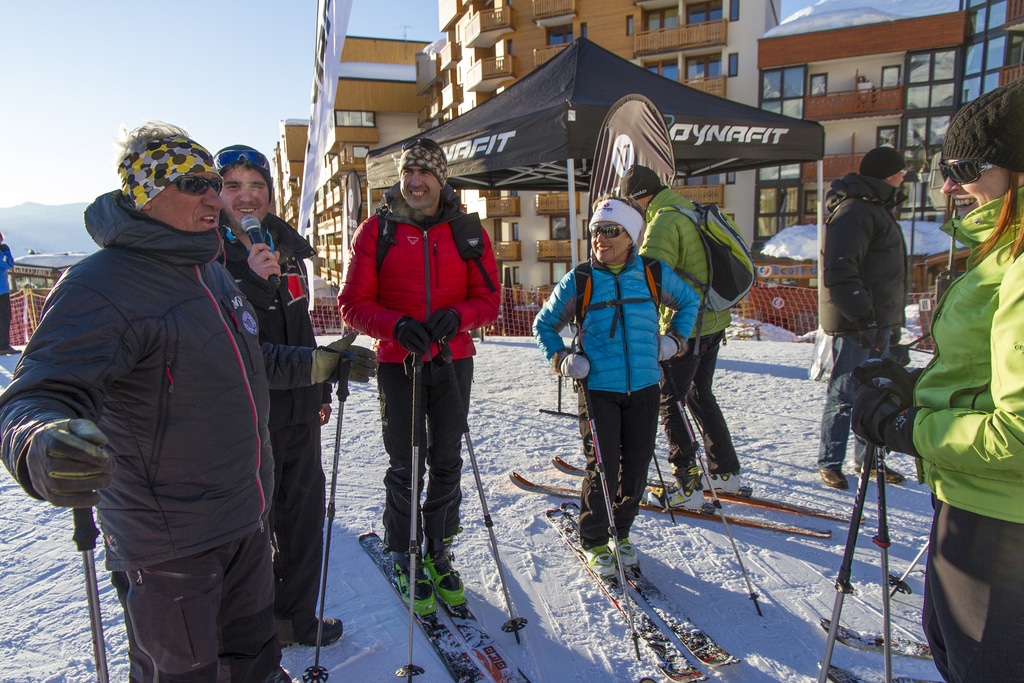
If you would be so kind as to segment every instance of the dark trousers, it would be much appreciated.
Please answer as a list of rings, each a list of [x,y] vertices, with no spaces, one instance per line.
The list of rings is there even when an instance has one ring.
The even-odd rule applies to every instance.
[[[429,469],[425,498],[420,509],[420,519],[417,524],[417,541],[421,543],[423,537],[440,539],[452,536],[458,531],[461,498],[462,439],[466,429],[467,410],[473,373],[473,358],[452,361],[462,400],[461,406],[449,378],[448,368],[438,359],[423,365],[416,404],[419,451],[418,471],[415,476],[417,497],[423,489],[422,481]],[[405,552],[409,549],[413,475],[412,470],[412,370],[410,366],[394,363],[382,363],[377,371],[384,446],[389,455],[389,467],[384,478],[386,502],[383,520],[388,550]]]
[[[661,399],[660,416],[669,445],[668,461],[672,464],[674,473],[694,466],[698,445],[691,436],[679,412],[677,403],[680,397],[672,390],[677,388],[696,423],[693,428],[702,434],[710,474],[739,472],[740,467],[726,422],[712,389],[713,377],[716,368],[718,352],[725,335],[725,330],[700,338],[699,352],[694,355],[695,339],[689,340],[690,351],[684,356],[668,359],[662,363],[664,376],[661,382]]]
[[[11,346],[10,341],[11,310],[10,299],[10,293],[5,294],[0,294],[0,350],[9,348]]]
[[[622,539],[628,536],[646,486],[648,468],[654,453],[658,422],[659,386],[652,386],[630,393],[590,391],[590,400],[602,462],[605,470],[617,537]],[[579,523],[581,544],[585,549],[609,543],[609,523],[606,504],[598,467],[584,394],[582,389],[579,393],[579,423],[587,462],[581,497]]]
[[[841,471],[851,433],[852,407],[857,392],[852,375],[855,368],[869,358],[888,357],[888,340],[886,336],[886,345],[881,353],[868,349],[860,348],[856,334],[833,335],[832,348],[832,369],[829,377],[822,417],[818,461],[819,470]],[[856,467],[861,467],[869,448],[868,442],[854,433],[854,462]]]
[[[273,584],[268,533],[259,531],[202,553],[127,572],[111,572],[111,579],[123,608],[128,635],[131,683],[215,683],[226,681],[237,683],[264,682],[277,670],[281,657],[273,615]]]
[[[1024,524],[1009,522],[973,513],[936,501],[927,565],[922,623],[938,669],[946,682],[953,683],[1009,683],[1022,680],[1024,669],[1024,630],[1020,622],[1024,606]]]
[[[275,585],[275,615],[283,642],[291,642],[303,635],[315,622],[323,547],[323,531],[325,515],[325,476],[321,465],[320,426],[318,420],[304,424],[290,426],[271,432],[271,439],[275,463],[275,489],[270,511],[270,527],[273,531],[273,561]]]

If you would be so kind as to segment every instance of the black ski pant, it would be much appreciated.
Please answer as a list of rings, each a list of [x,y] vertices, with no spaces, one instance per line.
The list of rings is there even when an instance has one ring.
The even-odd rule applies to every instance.
[[[439,357],[423,365],[416,404],[419,451],[418,471],[415,477],[417,496],[423,489],[423,477],[427,475],[426,493],[419,511],[417,543],[422,543],[423,537],[441,539],[455,535],[459,528],[459,510],[462,498],[461,483],[462,458],[461,451],[473,373],[473,358],[452,360],[462,402],[457,401],[455,389],[449,381],[449,371]],[[389,466],[384,478],[386,501],[383,519],[388,550],[408,552],[410,537],[412,474],[412,369],[410,364],[382,363],[377,371],[384,446],[389,456]]]
[[[258,531],[205,552],[132,571],[111,573],[111,580],[123,608],[128,636],[131,683],[248,683],[265,681],[278,669],[281,657],[273,615],[273,583],[269,536],[265,531]]]
[[[1021,615],[1024,611],[1024,524],[1005,521],[966,511],[936,500],[928,555],[922,623],[937,668],[947,683],[1008,683],[1022,680],[1024,669],[1024,630],[1021,626]]]
[[[675,473],[684,472],[696,464],[697,443],[692,437],[679,411],[677,403],[680,397],[672,389],[677,388],[696,423],[693,428],[702,434],[708,461],[709,474],[729,474],[739,472],[740,466],[726,422],[712,389],[713,377],[716,368],[718,353],[725,334],[724,330],[700,338],[698,353],[694,353],[696,339],[689,339],[689,351],[683,356],[672,358],[662,362],[664,376],[661,382],[661,419],[669,445],[669,460]]]
[[[10,298],[10,293],[0,294],[0,350],[6,349],[10,347],[10,328],[12,317]]]
[[[273,562],[275,585],[275,616],[278,621],[279,638],[284,643],[294,642],[305,634],[315,623],[323,547],[323,533],[325,514],[325,479],[321,458],[320,423],[316,421],[285,427],[270,433],[275,463],[275,488],[270,510],[270,526],[273,531]]]
[[[652,386],[629,393],[590,391],[590,400],[602,463],[606,474],[616,534],[620,540],[628,536],[645,491],[648,469],[654,453],[658,421],[659,386]],[[601,482],[584,392],[579,390],[579,424],[586,457],[586,473],[581,494],[579,524],[581,545],[585,549],[609,543],[610,529],[604,492]]]

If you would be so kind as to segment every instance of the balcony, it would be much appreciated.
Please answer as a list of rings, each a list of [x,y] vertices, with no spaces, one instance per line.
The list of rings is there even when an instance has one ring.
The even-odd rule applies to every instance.
[[[570,23],[577,13],[577,0],[532,0],[533,10],[533,19],[535,24],[540,27],[560,26]]]
[[[634,57],[713,46],[725,45],[727,41],[727,19],[697,23],[684,26],[638,32],[634,39]]]
[[[447,31],[463,11],[465,2],[462,0],[438,0],[439,27],[442,32]]]
[[[451,83],[442,88],[441,94],[440,111],[444,111],[448,110],[462,102],[464,98],[462,90],[458,83]]]
[[[1008,0],[1006,7],[1006,17],[1005,22],[1002,28],[1008,31],[1019,31],[1024,30],[1024,0]]]
[[[466,20],[462,32],[464,46],[472,48],[490,48],[494,46],[503,34],[513,32],[513,17],[512,8],[504,7],[486,10],[469,15]]]
[[[433,123],[439,117],[441,110],[441,102],[435,99],[419,111],[417,118],[418,127],[423,128],[428,125]]]
[[[567,239],[562,240],[537,240],[537,261],[544,262],[571,262],[571,241]],[[589,240],[577,240],[577,252],[581,261],[588,257]]]
[[[438,60],[439,69],[443,71],[456,68],[459,60],[461,59],[461,48],[459,44],[449,41],[438,53]]]
[[[536,194],[536,202],[535,213],[538,215],[563,215],[567,216],[569,211],[569,196],[568,192],[550,192]],[[576,203],[579,207],[579,197],[577,192]]]
[[[694,78],[681,80],[682,84],[709,94],[724,98],[726,97],[726,79],[723,75],[718,77],[704,78]]]
[[[1020,79],[1024,76],[1024,64],[1015,64],[1002,67],[999,73],[999,85],[1001,86]]]
[[[465,79],[465,86],[468,91],[475,92],[493,92],[504,83],[515,78],[515,56],[503,56],[501,57],[485,58],[473,63],[467,71]]]
[[[812,120],[846,119],[876,116],[898,115],[902,113],[904,108],[904,86],[889,88],[878,88],[830,93],[816,96],[805,97],[804,118]]]
[[[720,184],[702,185],[690,185],[678,184],[671,187],[673,191],[690,200],[703,204],[716,204],[720,205],[724,203],[724,185]]]
[[[425,95],[432,85],[440,80],[440,76],[441,72],[437,58],[432,54],[427,54],[422,52],[415,55],[416,90],[417,95]]]
[[[522,243],[517,240],[515,241],[499,241],[492,244],[496,261],[522,261]]]
[[[842,177],[851,172],[855,173],[859,172],[859,164],[863,153],[847,155],[825,155],[822,160],[823,166],[823,182],[827,184],[834,180]],[[809,162],[802,165],[801,179],[803,183],[816,183],[817,177],[816,162]]]
[[[554,57],[563,50],[569,46],[569,44],[561,44],[534,49],[533,53],[534,61],[534,68],[539,67]]]
[[[520,196],[507,196],[505,197],[490,197],[486,198],[486,210],[487,218],[514,217],[521,216],[520,207]]]

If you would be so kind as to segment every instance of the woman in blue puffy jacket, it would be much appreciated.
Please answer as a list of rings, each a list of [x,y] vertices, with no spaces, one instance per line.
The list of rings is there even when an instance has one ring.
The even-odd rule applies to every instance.
[[[588,465],[581,496],[580,537],[590,567],[603,577],[616,574],[616,560],[626,568],[638,566],[637,554],[628,537],[645,488],[648,468],[654,452],[660,402],[660,361],[686,351],[686,341],[692,334],[700,297],[670,267],[657,260],[640,258],[636,252],[644,225],[642,210],[633,200],[605,197],[596,202],[590,224],[592,257],[562,278],[532,324],[534,336],[556,374],[579,380],[585,389],[579,392],[579,423]],[[617,549],[609,548],[609,522],[590,426],[591,410],[612,503]],[[666,335],[659,334],[658,303],[676,311]],[[572,322],[576,322],[575,350],[567,349],[558,332]]]

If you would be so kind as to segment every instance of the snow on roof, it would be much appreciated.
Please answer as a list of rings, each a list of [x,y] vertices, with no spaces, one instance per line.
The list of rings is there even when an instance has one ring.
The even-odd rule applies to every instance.
[[[17,257],[15,261],[16,266],[37,267],[43,268],[60,269],[70,267],[88,255],[87,253],[81,252],[63,252],[65,253],[45,254],[33,254]]]
[[[779,25],[766,32],[763,37],[770,38],[844,28],[852,26],[895,21],[908,18],[925,16],[960,11],[959,0],[820,0],[815,4],[804,8],[785,18]]]
[[[768,257],[801,260],[816,260],[818,256],[816,224],[803,224],[787,227],[768,240],[761,249],[761,254]],[[915,255],[931,255],[947,251],[950,246],[950,236],[940,230],[941,223],[929,221],[918,221],[900,220],[908,251],[913,237],[913,250]]]
[[[343,62],[338,74],[339,78],[366,80],[412,82],[416,81],[415,65],[357,62]]]

